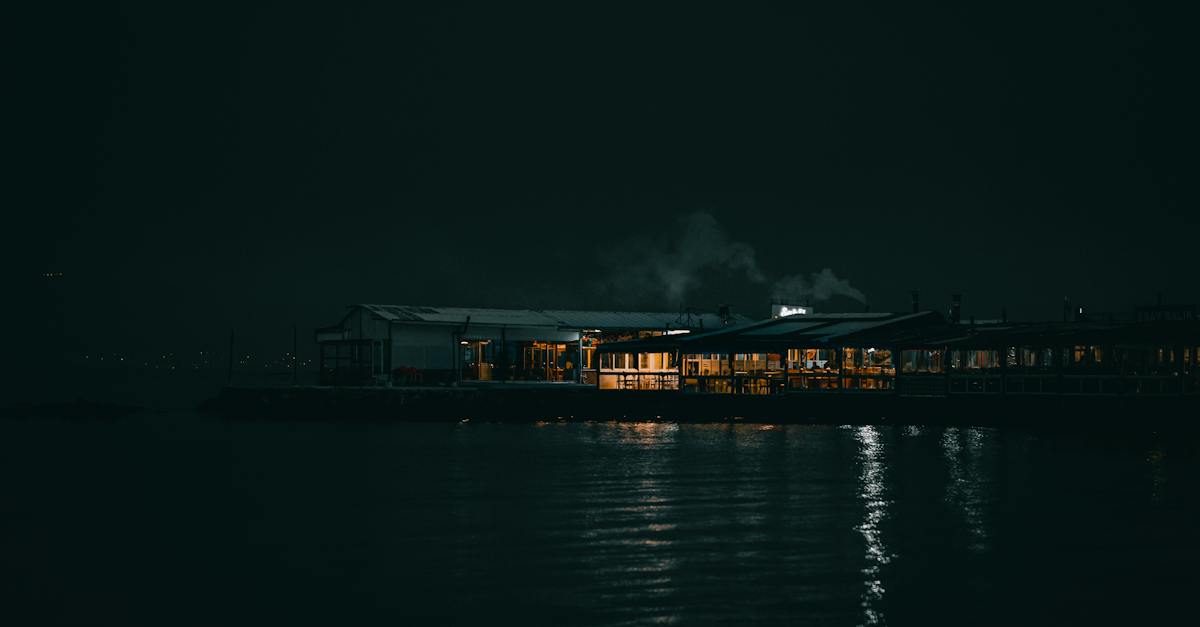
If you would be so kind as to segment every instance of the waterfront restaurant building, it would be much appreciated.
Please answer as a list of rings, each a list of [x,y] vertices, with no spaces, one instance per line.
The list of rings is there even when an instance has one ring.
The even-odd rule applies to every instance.
[[[733,328],[753,322],[749,318],[730,313],[727,308],[715,313],[588,311],[473,308],[362,304],[353,306],[338,324],[317,330],[321,383],[333,385],[373,385],[505,381],[597,383],[596,349],[604,343]]]
[[[599,345],[598,387],[603,390],[656,390],[690,394],[775,395],[783,394],[893,394],[905,396],[997,395],[1180,396],[1200,394],[1200,323],[1193,319],[1155,319],[1123,322],[1080,319],[1065,322],[976,324],[946,319],[936,312],[820,314],[784,317],[709,332],[675,336],[664,335]]]

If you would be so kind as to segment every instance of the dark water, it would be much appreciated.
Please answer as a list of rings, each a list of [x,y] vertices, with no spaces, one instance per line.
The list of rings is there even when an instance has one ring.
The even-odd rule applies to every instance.
[[[1200,519],[1195,499],[1200,463],[1191,437],[1047,435],[963,428],[630,424],[394,424],[234,422],[183,413],[139,415],[113,423],[0,420],[2,588],[5,624],[539,624],[1051,624],[1196,621]]]

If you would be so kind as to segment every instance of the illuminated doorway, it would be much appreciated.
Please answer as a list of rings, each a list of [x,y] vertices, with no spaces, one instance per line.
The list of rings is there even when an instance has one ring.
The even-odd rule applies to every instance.
[[[561,382],[577,382],[579,365],[579,348],[577,342],[553,342],[534,341],[522,343],[514,374],[518,380]]]
[[[460,342],[460,362],[462,370],[461,380],[488,381],[495,380],[495,352],[494,343],[490,340],[465,340]]]

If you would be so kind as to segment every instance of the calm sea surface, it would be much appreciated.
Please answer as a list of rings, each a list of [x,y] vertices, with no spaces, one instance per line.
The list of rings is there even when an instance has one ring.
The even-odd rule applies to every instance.
[[[1192,437],[1052,435],[967,428],[632,424],[412,424],[313,422],[236,422],[190,413],[153,413],[107,422],[0,420],[0,582],[5,624],[273,625],[460,624],[1029,624],[1145,623],[1169,618],[1196,625],[1200,548],[1200,459]]]

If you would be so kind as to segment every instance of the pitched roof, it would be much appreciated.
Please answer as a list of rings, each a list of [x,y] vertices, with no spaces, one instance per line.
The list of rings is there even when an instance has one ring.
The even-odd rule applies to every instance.
[[[938,313],[929,311],[907,314],[875,313],[811,314],[771,319],[744,326],[731,327],[711,332],[649,339],[632,342],[601,344],[601,351],[667,350],[674,348],[695,352],[723,352],[731,350],[752,350],[758,347],[778,348],[789,345],[795,347],[807,345],[845,345],[879,343],[883,335],[911,328],[943,324],[943,319]]]
[[[547,310],[416,306],[399,305],[359,304],[360,307],[385,320],[442,324],[463,324],[469,316],[471,324],[543,327],[562,329],[639,330],[646,329],[686,329],[723,328],[722,318],[715,313],[699,314],[693,313],[566,310]],[[730,319],[736,326],[749,324],[753,321],[745,316],[734,314]]]
[[[802,347],[883,346],[895,349],[945,347],[967,349],[994,349],[1011,346],[1123,345],[1132,346],[1200,345],[1200,321],[1109,322],[1091,321],[976,324],[948,324],[937,312],[920,312],[911,314],[856,314],[833,316],[828,314],[775,319],[707,333],[698,333],[600,345],[601,352],[622,352],[679,350],[691,353],[763,352]]]

